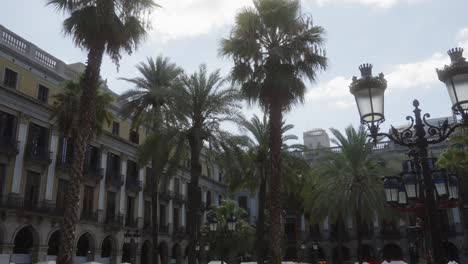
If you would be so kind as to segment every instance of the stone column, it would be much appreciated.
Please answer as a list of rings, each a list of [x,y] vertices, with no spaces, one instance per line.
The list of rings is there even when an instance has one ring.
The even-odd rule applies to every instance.
[[[141,229],[144,225],[143,220],[144,200],[143,195],[143,190],[140,190],[138,194],[138,225]],[[144,167],[139,169],[139,179],[142,183],[144,181],[145,171],[146,173],[146,168]]]
[[[105,214],[104,209],[105,205],[106,185],[106,178],[107,162],[107,158],[108,152],[107,154],[107,149],[103,147],[101,147],[101,155],[100,166],[103,171],[103,177],[100,181],[99,185],[98,204],[98,217],[100,222],[104,222]]]
[[[20,118],[20,122],[18,132],[18,139],[19,143],[18,144],[19,152],[15,159],[11,191],[15,195],[19,195],[20,192],[21,182],[23,171],[23,164],[26,144],[29,119],[23,116]]]
[[[172,233],[174,225],[173,220],[173,199],[170,199],[168,203],[168,222],[167,222],[169,226],[169,233]]]
[[[125,191],[126,186],[126,182],[127,164],[127,157],[124,155],[122,155],[121,160],[121,173],[123,177],[123,184],[120,189],[120,203],[119,212],[124,215],[125,213],[126,189]]]
[[[52,157],[51,158],[52,160],[48,167],[47,174],[46,188],[45,199],[47,201],[52,201],[53,199],[53,188],[55,180],[55,175],[56,161],[58,149],[58,131],[54,130],[53,129],[50,144],[50,150],[52,153]]]

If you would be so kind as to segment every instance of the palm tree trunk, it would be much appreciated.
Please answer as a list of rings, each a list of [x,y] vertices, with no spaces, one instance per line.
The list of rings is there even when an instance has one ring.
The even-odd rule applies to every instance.
[[[357,211],[356,212],[356,217],[355,215],[356,221],[356,225],[357,243],[358,244],[357,251],[357,256],[358,264],[360,264],[363,262],[362,249],[362,236],[361,221],[360,214],[359,210]]]
[[[343,250],[344,238],[344,222],[343,224],[341,217],[338,221],[338,243],[338,264],[343,264],[344,262]]]
[[[257,222],[256,235],[257,257],[257,264],[264,264],[264,256],[265,240],[264,236],[265,232],[265,211],[266,189],[266,183],[265,166],[263,161],[261,167],[261,179],[260,183],[258,196],[259,196],[258,218]]]
[[[198,188],[199,182],[199,178],[201,174],[201,170],[200,157],[202,146],[201,129],[193,127],[189,132],[188,138],[190,147],[191,157],[190,167],[191,175],[191,180],[189,184],[189,206],[188,225],[189,237],[188,256],[189,264],[196,264],[196,251],[195,249],[197,241],[199,221],[199,217],[198,214],[200,206],[200,194]]]
[[[282,122],[282,109],[278,99],[274,99],[269,110],[270,120],[270,153],[271,157],[270,184],[270,241],[270,252],[271,264],[280,264],[282,259],[282,237],[281,214],[281,157],[282,136],[281,132]]]
[[[152,180],[152,196],[151,194],[152,200],[152,238],[153,242],[152,247],[153,248],[152,253],[152,263],[159,264],[159,241],[158,237],[159,233],[159,217],[158,213],[159,201],[158,197],[159,193],[159,177],[158,172],[161,170],[157,167],[159,163],[154,155],[153,156],[152,159],[152,176],[151,174]]]
[[[73,264],[74,255],[74,246],[76,231],[76,226],[79,222],[80,196],[80,191],[83,179],[83,170],[85,158],[85,152],[91,138],[93,129],[93,125],[96,109],[96,97],[101,65],[105,46],[104,43],[98,43],[95,47],[89,51],[88,55],[87,66],[84,74],[84,78],[82,84],[82,94],[80,100],[79,122],[80,126],[76,133],[76,137],[74,143],[74,159],[71,168],[69,187],[66,197],[66,206],[64,214],[64,218],[61,226],[62,236],[57,263],[60,264]]]

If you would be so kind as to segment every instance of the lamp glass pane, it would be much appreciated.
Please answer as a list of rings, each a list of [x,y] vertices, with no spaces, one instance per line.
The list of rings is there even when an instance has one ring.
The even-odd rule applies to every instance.
[[[454,89],[455,89],[458,98],[458,102],[464,102],[460,104],[462,105],[463,110],[468,110],[468,74],[459,74],[461,75],[456,75],[452,77],[454,87],[453,88],[452,83],[450,79],[448,79],[445,83],[447,87],[448,93],[453,105],[457,104],[457,101],[455,95]]]
[[[399,191],[398,188],[393,188],[395,189],[391,189],[391,202],[398,202],[399,195]]]
[[[407,195],[408,198],[411,199],[417,198],[419,196],[418,189],[419,187],[417,183],[417,177],[415,173],[411,172],[403,174],[403,178],[404,184]]]
[[[445,172],[441,171],[436,171],[438,172],[433,172],[433,180],[437,193],[439,197],[444,196],[446,196],[448,193],[446,180],[447,180]]]
[[[458,199],[459,197],[458,179],[456,176],[452,175],[451,175],[449,179],[449,198],[452,199]]]
[[[384,89],[372,88],[364,89],[357,91],[356,90],[355,94],[356,101],[360,114],[362,120],[368,122],[378,121],[382,119],[384,114]]]
[[[407,197],[405,192],[404,189],[399,191],[398,203],[401,204],[407,204]]]

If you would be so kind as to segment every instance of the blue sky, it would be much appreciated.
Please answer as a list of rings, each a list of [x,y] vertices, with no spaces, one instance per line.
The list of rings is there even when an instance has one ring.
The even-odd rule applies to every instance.
[[[359,117],[348,87],[351,77],[360,73],[357,68],[361,63],[368,62],[374,64],[374,73],[384,72],[388,81],[386,101],[386,126],[404,124],[404,117],[412,112],[411,103],[416,97],[420,100],[422,109],[435,117],[450,116],[450,102],[445,88],[437,79],[435,68],[441,67],[449,61],[446,50],[456,46],[461,46],[468,50],[468,21],[466,15],[468,1],[464,0],[302,0],[302,11],[312,15],[316,24],[324,27],[326,31],[326,48],[330,63],[329,70],[320,74],[317,83],[308,83],[308,91],[305,104],[297,106],[294,110],[286,115],[287,122],[295,125],[294,133],[302,138],[302,132],[312,128],[328,128],[333,127],[341,129],[350,124],[358,125]],[[131,87],[117,77],[132,77],[136,75],[134,65],[150,56],[154,57],[160,54],[168,56],[188,72],[192,72],[202,63],[206,63],[211,70],[219,68],[226,74],[230,70],[231,62],[218,56],[218,46],[221,38],[228,36],[236,11],[245,6],[252,5],[251,0],[158,0],[163,7],[153,13],[153,28],[144,44],[130,56],[124,54],[119,72],[107,57],[103,63],[102,74],[113,91],[120,93]],[[85,62],[86,54],[73,45],[71,38],[63,35],[61,29],[63,15],[44,5],[46,0],[5,0],[0,11],[0,23],[60,59],[68,63]],[[245,107],[246,117],[256,110]]]

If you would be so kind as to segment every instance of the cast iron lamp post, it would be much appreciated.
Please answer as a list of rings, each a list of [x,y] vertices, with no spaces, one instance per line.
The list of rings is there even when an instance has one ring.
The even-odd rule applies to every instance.
[[[437,199],[450,198],[454,199],[458,198],[458,189],[455,177],[449,176],[443,171],[438,171],[431,167],[431,160],[428,156],[428,146],[442,142],[448,138],[458,127],[468,127],[468,63],[463,56],[463,48],[455,48],[448,51],[452,64],[446,66],[442,69],[437,69],[439,80],[445,83],[452,103],[452,111],[462,119],[460,123],[450,125],[447,119],[442,125],[436,126],[429,124],[426,119],[430,117],[428,113],[422,116],[418,101],[414,99],[414,117],[410,116],[406,118],[412,124],[407,128],[401,131],[391,127],[390,133],[380,133],[380,125],[385,121],[384,108],[384,94],[387,87],[387,82],[382,72],[377,76],[372,76],[372,64],[364,64],[360,66],[361,78],[354,77],[350,86],[350,91],[355,97],[362,124],[367,126],[374,142],[383,137],[387,137],[397,144],[410,148],[413,156],[414,168],[410,170],[404,171],[403,182],[397,177],[390,177],[385,180],[384,185],[386,198],[389,203],[406,204],[408,199],[422,199],[425,213],[424,225],[426,229],[425,238],[430,263],[440,264],[445,263],[444,252],[440,230],[438,230]],[[421,181],[417,175],[422,175]]]
[[[233,232],[236,230],[236,222],[237,220],[235,216],[231,214],[226,220],[226,225],[220,226],[221,230],[220,231],[223,235],[223,240],[224,238],[224,233],[228,233]],[[212,233],[216,233],[218,230],[218,221],[215,215],[212,215],[208,220],[209,231]],[[221,250],[221,264],[225,263],[224,260],[223,250]]]

